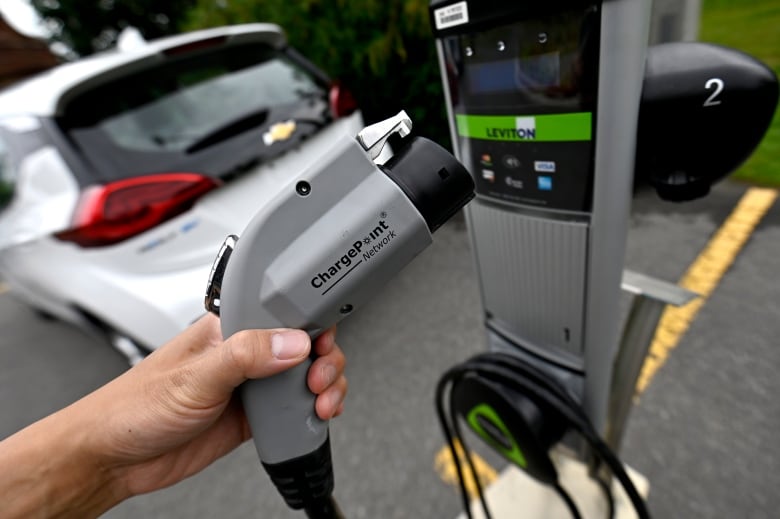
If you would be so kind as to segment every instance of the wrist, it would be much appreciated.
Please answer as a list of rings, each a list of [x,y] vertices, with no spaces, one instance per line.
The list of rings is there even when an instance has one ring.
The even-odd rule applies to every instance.
[[[7,517],[36,517],[89,518],[98,516],[124,499],[121,489],[111,471],[101,465],[100,460],[89,451],[88,424],[75,420],[73,409],[68,408],[37,422],[0,443],[0,466],[8,469],[0,474],[0,492]]]

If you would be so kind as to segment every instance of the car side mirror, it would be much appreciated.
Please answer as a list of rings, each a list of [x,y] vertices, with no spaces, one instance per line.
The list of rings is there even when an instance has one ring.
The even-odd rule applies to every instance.
[[[778,81],[773,71],[756,59],[739,51],[717,45],[694,42],[655,45],[649,48],[639,116],[636,161],[636,181],[649,182],[663,199],[674,201],[686,201],[706,196],[712,185],[730,174],[750,156],[763,138],[772,120],[778,101]]]

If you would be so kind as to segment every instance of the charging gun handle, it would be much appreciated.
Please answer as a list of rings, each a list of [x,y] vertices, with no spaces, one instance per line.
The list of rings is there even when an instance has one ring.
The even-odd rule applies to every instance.
[[[248,380],[239,387],[239,392],[258,454],[264,467],[288,505],[294,509],[322,508],[322,500],[328,500],[334,485],[327,422],[317,416],[315,410],[315,396],[307,387],[308,370],[314,360],[313,355],[300,364],[288,370],[267,378]],[[211,272],[206,297],[206,309],[221,317],[223,338],[247,329],[283,327],[282,323],[252,304],[251,290],[239,291],[239,301],[227,315],[222,315],[222,284],[230,276],[226,276],[228,261],[236,272],[243,273],[257,256],[256,251],[240,251],[240,245],[255,247],[254,240],[245,240],[240,244],[236,236],[229,236],[219,252]],[[309,333],[313,343],[319,333],[320,329]],[[241,279],[233,281],[240,284]]]
[[[319,418],[315,411],[315,396],[307,387],[307,375],[314,358],[310,358],[293,368],[268,378],[248,380],[239,389],[246,415],[252,431],[256,448],[266,471],[288,505],[294,509],[308,508],[330,497],[334,486],[334,481],[328,431],[328,422]],[[302,417],[306,427],[301,427]]]

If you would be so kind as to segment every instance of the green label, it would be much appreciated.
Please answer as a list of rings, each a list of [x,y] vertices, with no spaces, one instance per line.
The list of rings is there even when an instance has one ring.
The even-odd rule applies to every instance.
[[[527,462],[518,444],[507,427],[493,408],[485,402],[474,407],[467,415],[467,420],[472,429],[489,444],[508,459],[512,461],[522,468],[527,468]],[[489,422],[495,430],[493,432],[486,430],[483,423]],[[496,438],[496,433],[500,434],[500,438]]]
[[[587,112],[576,113],[544,115],[503,116],[456,115],[456,119],[458,134],[463,137],[475,139],[498,141],[521,142],[525,141],[536,142],[553,142],[590,141],[592,137],[592,112]]]

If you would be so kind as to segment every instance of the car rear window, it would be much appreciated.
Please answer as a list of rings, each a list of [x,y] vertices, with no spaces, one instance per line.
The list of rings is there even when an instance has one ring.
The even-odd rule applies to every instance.
[[[70,101],[58,123],[101,180],[113,180],[146,173],[186,169],[223,177],[235,164],[236,160],[264,159],[281,153],[298,139],[319,129],[329,118],[326,76],[291,51],[279,50],[263,44],[245,44],[169,60],[164,63],[101,85]],[[310,124],[285,146],[264,146],[259,135],[254,135],[250,145],[238,150],[232,141],[248,132],[261,133],[275,122],[292,119]]]

